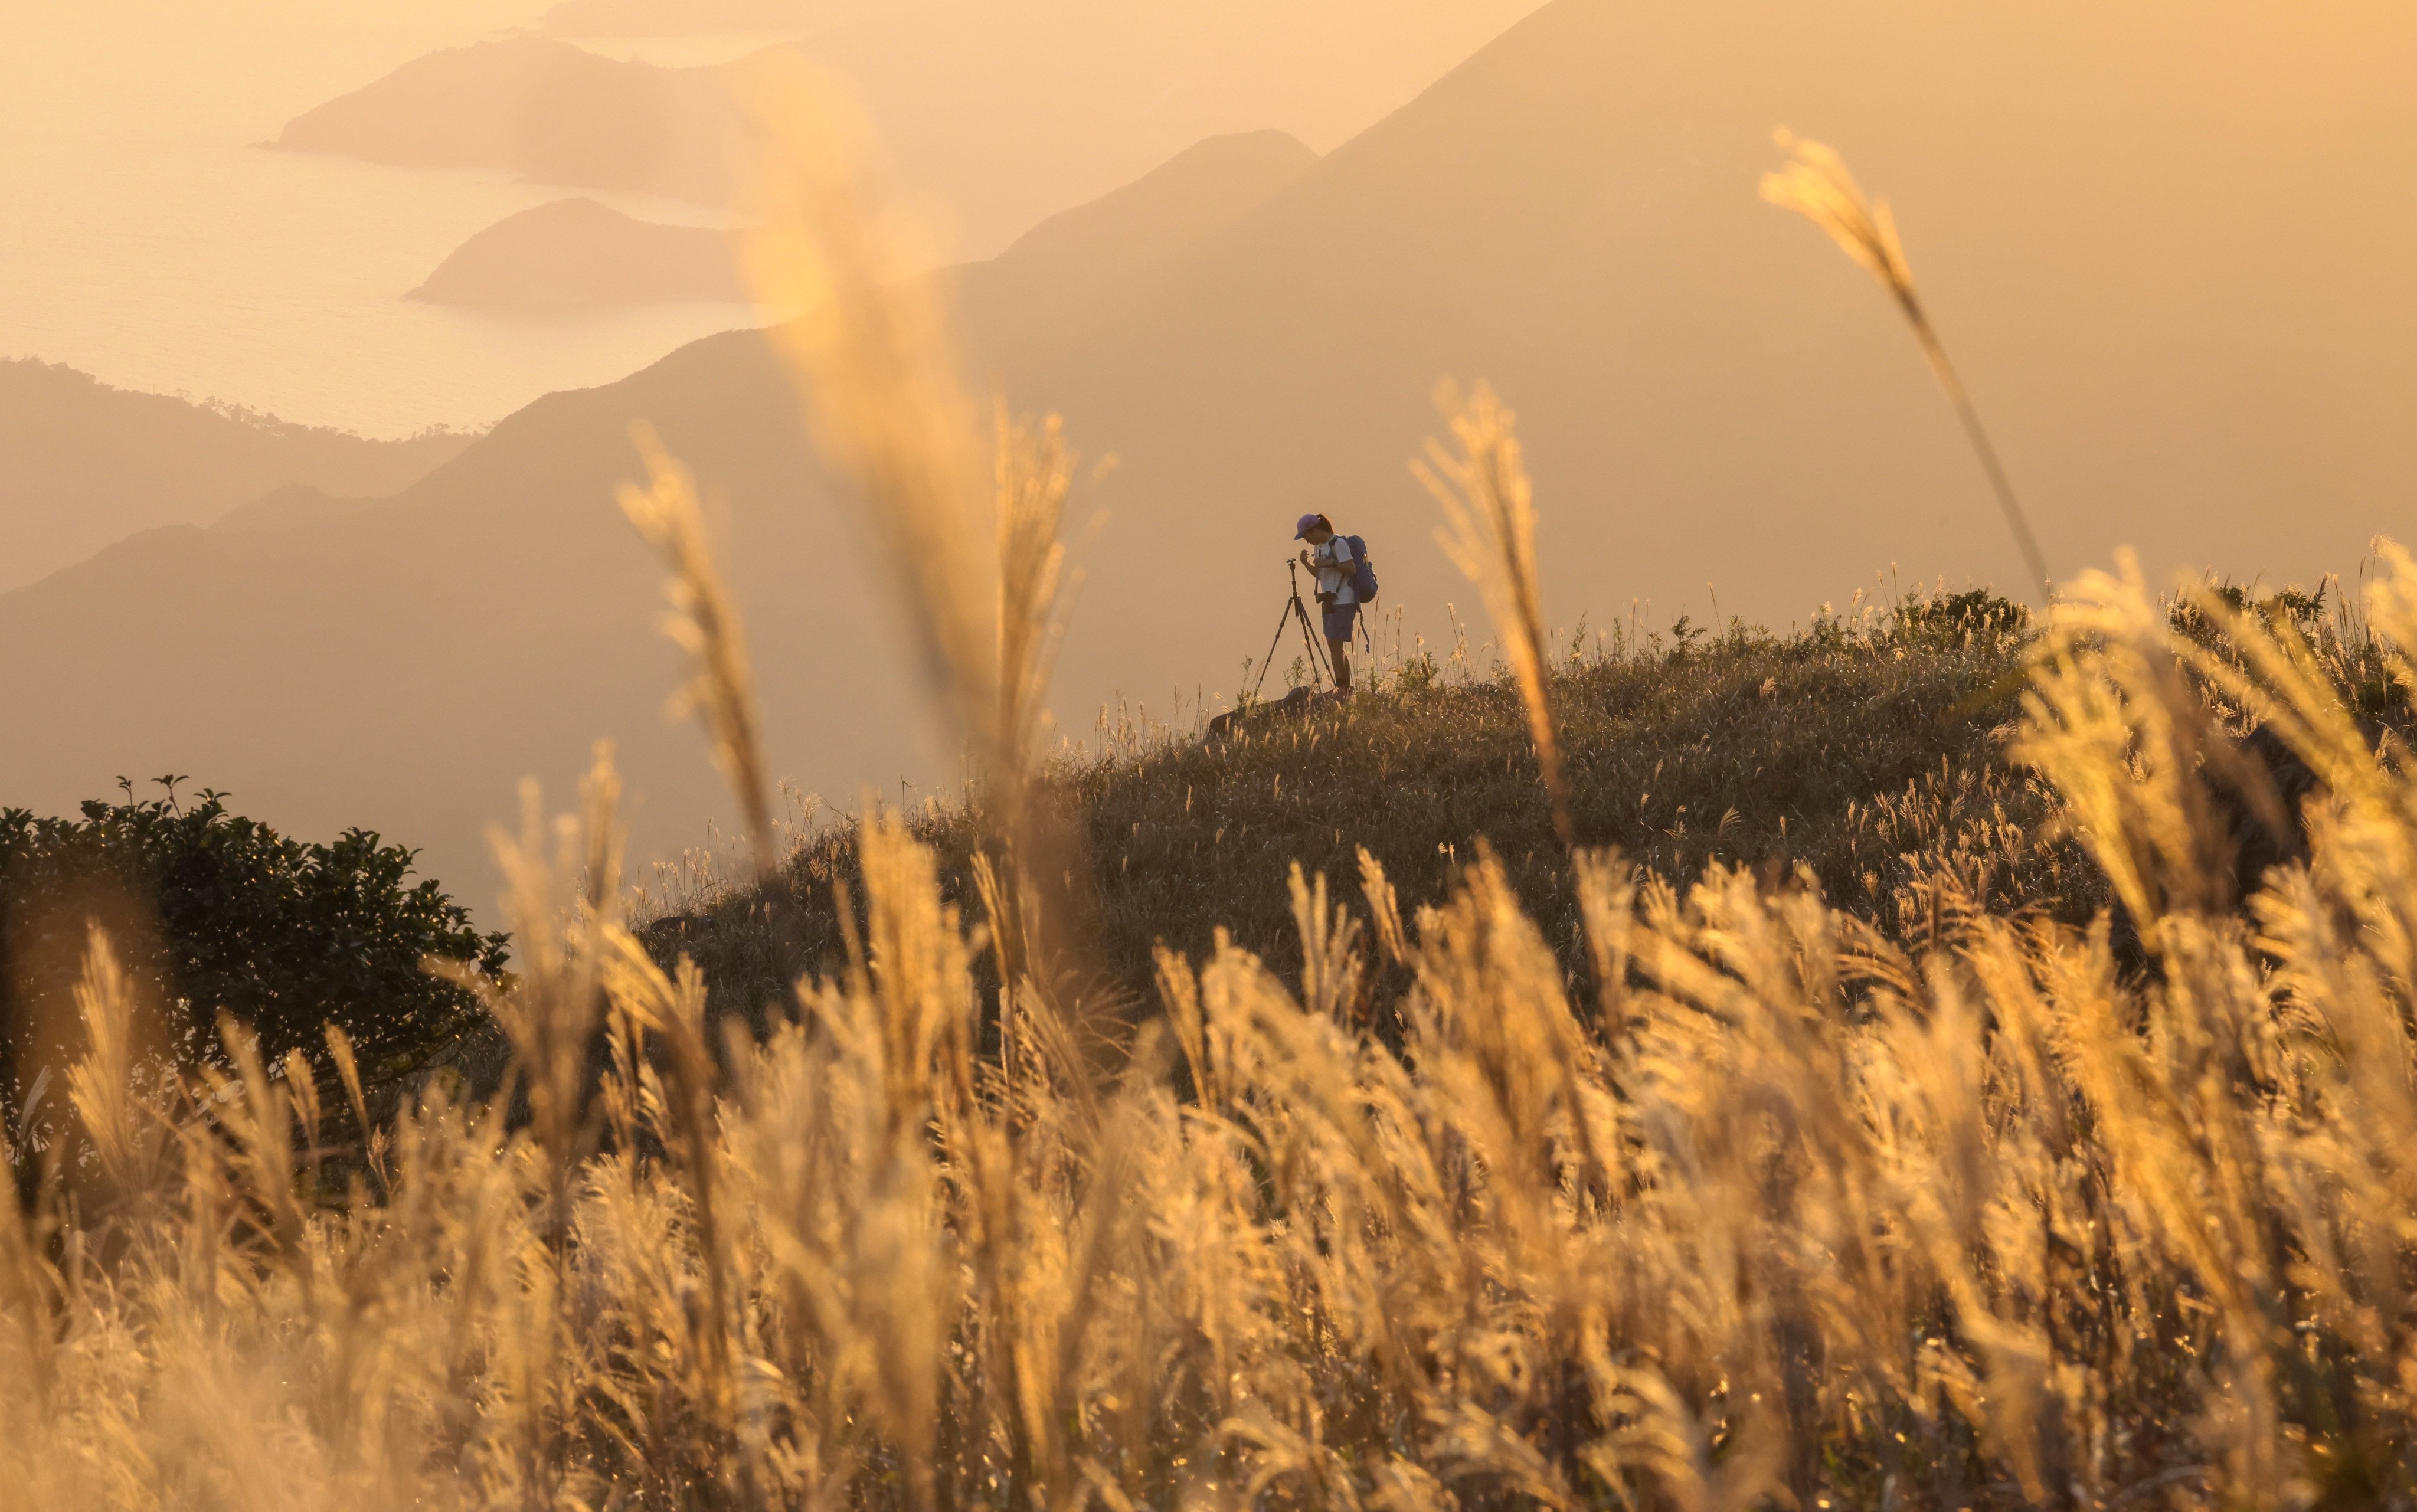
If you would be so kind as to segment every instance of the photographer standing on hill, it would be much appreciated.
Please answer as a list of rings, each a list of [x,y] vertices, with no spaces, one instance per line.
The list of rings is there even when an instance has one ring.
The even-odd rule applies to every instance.
[[[1297,522],[1296,538],[1310,544],[1300,554],[1300,561],[1317,574],[1317,599],[1323,611],[1323,629],[1329,647],[1338,695],[1347,695],[1353,690],[1349,654],[1354,624],[1364,598],[1373,597],[1374,576],[1355,537],[1340,536],[1324,514],[1303,514]]]

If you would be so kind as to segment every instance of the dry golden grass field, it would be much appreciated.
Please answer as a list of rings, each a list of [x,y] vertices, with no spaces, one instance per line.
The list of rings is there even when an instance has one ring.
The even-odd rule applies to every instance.
[[[756,264],[812,316],[783,336],[824,440],[889,536],[934,689],[968,746],[963,801],[777,843],[743,647],[692,491],[670,458],[624,503],[672,567],[672,627],[697,668],[691,693],[752,832],[746,871],[664,917],[631,915],[604,758],[574,814],[502,840],[513,961],[502,976],[457,973],[498,1027],[502,1078],[365,1085],[346,1042],[268,1065],[239,1024],[190,1076],[146,1076],[144,990],[96,931],[75,991],[87,1048],[68,1077],[71,1136],[13,1156],[23,1201],[0,1203],[0,1504],[30,1508],[843,1507],[927,1512],[1180,1509],[2354,1507],[2417,1502],[2417,772],[2400,734],[2417,658],[2417,564],[2389,545],[2361,595],[2315,606],[2094,574],[2066,584],[2037,626],[2001,601],[1922,599],[1800,634],[1551,645],[1534,600],[1535,508],[1509,416],[1482,390],[1456,401],[1429,469],[1502,669],[1395,657],[1349,709],[1256,718],[1213,744],[1158,735],[1052,758],[1042,709],[1065,593],[1058,524],[1075,465],[1055,425],[1001,425],[987,464],[945,361],[943,323],[897,278],[881,208],[811,120],[789,123]]]

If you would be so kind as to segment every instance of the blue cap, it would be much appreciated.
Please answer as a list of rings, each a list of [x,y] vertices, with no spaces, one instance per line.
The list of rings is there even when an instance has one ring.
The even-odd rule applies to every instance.
[[[1315,513],[1301,515],[1297,522],[1296,539],[1305,538],[1307,532],[1320,522],[1324,516]]]

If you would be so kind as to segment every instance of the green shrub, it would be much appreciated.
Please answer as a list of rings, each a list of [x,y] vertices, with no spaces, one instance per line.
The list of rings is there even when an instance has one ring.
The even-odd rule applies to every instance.
[[[2021,637],[2032,627],[2029,606],[1981,590],[1910,596],[1893,612],[1894,626],[1907,638],[1943,639],[1952,643],[1972,635]]]
[[[415,853],[357,828],[324,845],[301,842],[228,810],[221,794],[205,791],[196,803],[179,802],[168,779],[169,796],[145,802],[84,802],[79,818],[39,817],[23,809],[0,809],[0,1092],[6,1092],[12,1136],[23,1136],[31,1088],[46,1066],[55,1080],[82,1041],[71,994],[93,922],[109,930],[120,956],[163,1018],[165,1042],[150,1048],[187,1066],[218,1053],[217,1019],[223,1012],[251,1026],[272,1061],[292,1049],[325,1055],[323,1023],[336,1022],[354,1039],[365,1074],[406,1063],[455,1030],[471,1008],[467,994],[423,971],[424,960],[441,956],[496,972],[505,962],[505,937],[482,933],[433,881],[408,882]]]

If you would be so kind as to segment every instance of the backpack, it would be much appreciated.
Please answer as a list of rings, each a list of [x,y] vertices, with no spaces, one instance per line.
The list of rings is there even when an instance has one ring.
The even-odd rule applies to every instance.
[[[1354,564],[1351,584],[1356,599],[1362,604],[1374,602],[1378,594],[1378,583],[1362,537],[1356,536],[1343,537],[1352,550]]]

